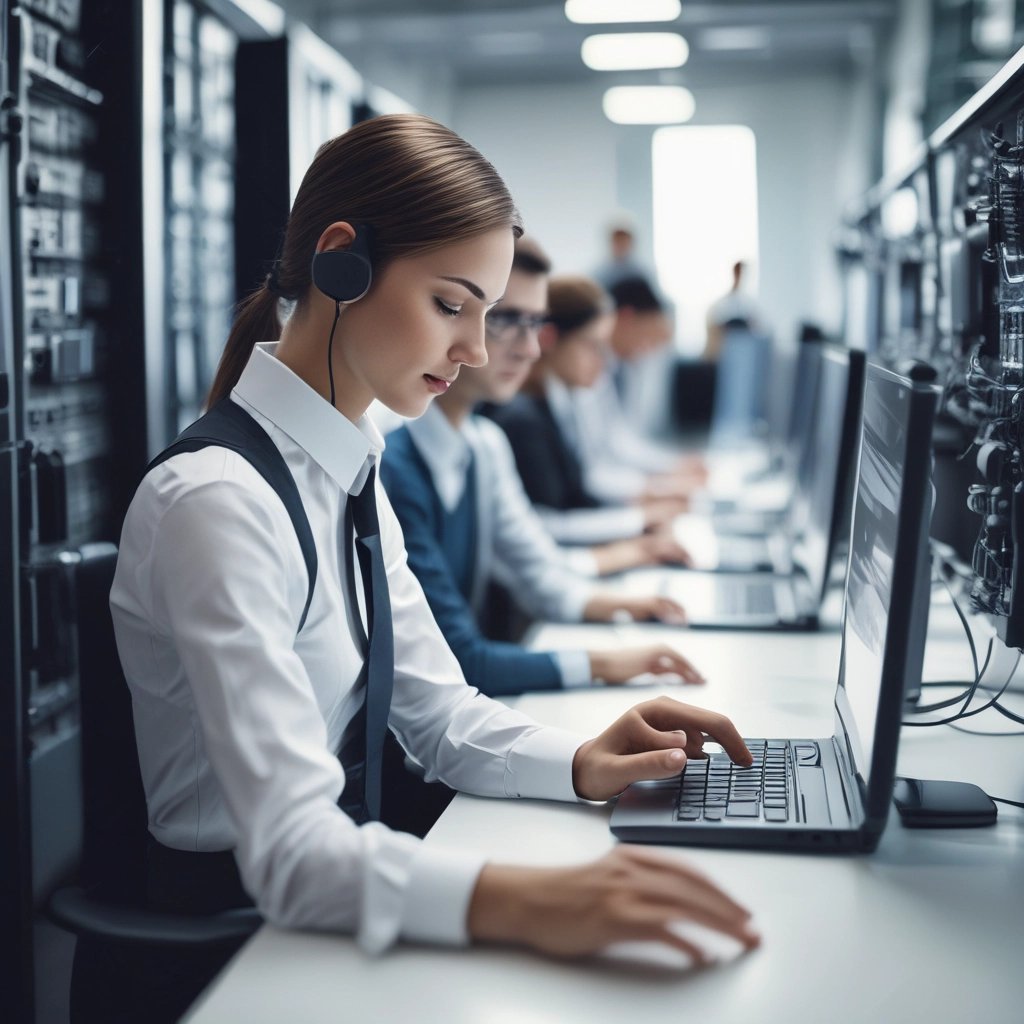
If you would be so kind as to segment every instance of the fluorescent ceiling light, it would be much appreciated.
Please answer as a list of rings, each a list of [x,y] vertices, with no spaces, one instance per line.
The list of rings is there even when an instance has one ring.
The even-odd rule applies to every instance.
[[[585,39],[581,48],[581,56],[585,65],[593,70],[610,71],[676,68],[682,66],[688,58],[689,48],[685,39],[677,33],[614,33],[594,35]]]
[[[603,111],[612,122],[623,124],[668,124],[688,121],[693,116],[695,109],[695,99],[689,90],[679,86],[621,86],[608,89],[603,96]]]
[[[672,21],[679,17],[681,10],[680,0],[565,0],[565,14],[569,21],[581,24],[600,24]]]
[[[709,28],[701,31],[698,38],[699,48],[703,50],[725,51],[756,50],[765,49],[770,45],[771,39],[768,28],[759,26],[740,26],[736,27],[727,27]]]

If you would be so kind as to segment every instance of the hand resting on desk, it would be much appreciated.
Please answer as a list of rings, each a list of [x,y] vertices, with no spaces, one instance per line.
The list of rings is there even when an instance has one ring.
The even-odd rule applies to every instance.
[[[655,594],[635,596],[612,592],[598,592],[593,595],[584,607],[583,617],[585,621],[594,622],[637,621],[660,621],[667,624],[681,626],[686,624],[686,616],[684,608],[671,598]]]
[[[567,868],[530,868],[488,864],[482,870],[470,904],[468,923],[470,933],[475,939],[517,943],[557,956],[587,955],[624,941],[655,941],[685,953],[697,965],[711,959],[699,945],[672,928],[682,922],[694,923],[731,937],[750,950],[760,941],[750,922],[750,913],[730,898],[703,874],[675,859],[633,847],[620,846],[595,862]],[[663,697],[635,706],[598,736],[579,747],[573,762],[573,786],[581,798],[600,800],[615,796],[633,781],[669,777],[679,772],[688,757],[701,757],[706,736],[718,741],[737,763],[749,765],[753,759],[732,723],[724,716]]]
[[[592,650],[588,652],[593,680],[612,685],[622,684],[644,675],[662,676],[669,675],[680,677],[684,683],[699,684],[706,681],[702,674],[683,655],[666,643],[640,647],[611,650]]]

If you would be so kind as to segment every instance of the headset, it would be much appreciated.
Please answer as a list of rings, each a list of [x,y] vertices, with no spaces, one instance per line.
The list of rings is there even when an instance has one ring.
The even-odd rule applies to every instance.
[[[371,245],[373,230],[368,224],[354,224],[355,237],[347,249],[326,251],[314,254],[311,273],[313,283],[319,290],[339,304],[347,304],[360,300],[368,291],[372,282]]]
[[[354,303],[366,295],[372,283],[371,247],[373,230],[369,224],[354,224],[355,237],[348,249],[319,252],[313,256],[311,271],[312,282],[319,290],[336,303],[335,315],[329,338],[327,355],[330,386],[330,402],[335,407],[335,390],[332,354],[333,340],[342,305]]]

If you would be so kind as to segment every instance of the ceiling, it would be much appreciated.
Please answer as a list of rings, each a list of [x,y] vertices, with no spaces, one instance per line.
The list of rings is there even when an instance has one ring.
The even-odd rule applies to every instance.
[[[565,17],[563,3],[546,0],[276,0],[292,16],[306,23],[331,45],[358,64],[357,55],[371,60],[402,61],[444,69],[444,75],[457,86],[529,81],[574,82],[622,77],[588,70],[579,58],[581,40],[602,27],[571,24]],[[684,3],[676,23],[613,26],[608,31],[651,31],[673,29],[682,33],[690,44],[690,59],[679,72],[629,72],[628,80],[639,83],[669,79],[692,83],[722,82],[739,73],[771,75],[781,70],[851,67],[870,56],[894,23],[900,0],[716,0]]]

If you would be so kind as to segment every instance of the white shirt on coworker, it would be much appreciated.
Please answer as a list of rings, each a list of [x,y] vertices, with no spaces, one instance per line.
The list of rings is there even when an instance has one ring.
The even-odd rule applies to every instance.
[[[476,547],[471,604],[475,612],[480,612],[488,580],[494,578],[508,587],[526,612],[536,619],[567,622],[581,622],[585,605],[593,595],[594,587],[584,576],[597,576],[596,564],[589,551],[560,549],[548,534],[526,496],[507,437],[498,425],[479,416],[469,416],[457,430],[438,406],[431,406],[423,416],[406,424],[413,441],[429,472],[444,509],[452,513],[464,494],[471,458],[476,471]],[[558,665],[564,686],[588,685],[592,676],[586,651],[550,651]]]
[[[644,515],[640,508],[611,504],[607,507],[559,510],[537,505],[536,510],[544,526],[557,543],[574,545],[594,545],[637,536],[644,532]],[[553,374],[547,374],[543,383],[545,398],[563,438],[579,460],[583,470],[585,486],[590,487],[587,478],[587,443],[584,439],[585,432],[591,428],[590,424],[579,419],[573,391]],[[598,500],[608,500],[605,495],[591,491]],[[626,500],[632,495],[615,497],[614,502]]]
[[[334,753],[359,703],[352,691],[363,662],[348,618],[342,574],[344,506],[348,495],[358,493],[384,442],[366,417],[354,426],[274,357],[274,344],[257,345],[231,397],[267,430],[294,476],[317,545],[318,575],[306,625],[295,637],[307,593],[307,574],[294,527],[274,491],[242,456],[218,447],[174,456],[146,475],[126,515],[111,603],[118,648],[130,687],[151,831],[163,845],[192,852],[234,849],[243,883],[268,921],[286,927],[353,931],[366,950],[380,951],[398,939],[466,943],[466,909],[483,861],[474,854],[434,847],[375,822],[358,828],[335,804],[346,779]],[[394,625],[395,684],[389,723],[429,778],[481,795],[575,800],[570,764],[581,739],[537,723],[468,687],[406,562],[402,533],[382,487],[377,498]]]
[[[593,388],[572,390],[573,409],[581,440],[578,453],[583,469],[585,485],[593,495],[603,501],[619,502],[633,500],[646,490],[648,475],[667,472],[679,461],[679,453],[656,443],[642,433],[627,416],[611,373],[606,371]]]

